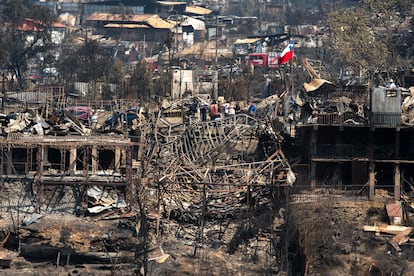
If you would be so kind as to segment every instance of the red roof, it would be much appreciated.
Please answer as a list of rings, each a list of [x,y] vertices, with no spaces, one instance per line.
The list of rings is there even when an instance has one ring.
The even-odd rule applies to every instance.
[[[26,17],[22,25],[18,27],[19,30],[26,31],[42,31],[45,25],[44,23],[38,20],[34,20]],[[50,26],[50,27],[59,28],[66,28],[66,25],[63,24],[59,22],[53,22]]]

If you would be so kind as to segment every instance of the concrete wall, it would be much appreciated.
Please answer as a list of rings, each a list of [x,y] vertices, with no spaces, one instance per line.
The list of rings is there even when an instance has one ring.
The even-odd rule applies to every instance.
[[[218,85],[218,72],[213,70],[188,70],[174,69],[172,72],[172,95],[171,95],[173,99],[181,98],[187,95],[210,94],[213,98],[216,93],[217,95]]]

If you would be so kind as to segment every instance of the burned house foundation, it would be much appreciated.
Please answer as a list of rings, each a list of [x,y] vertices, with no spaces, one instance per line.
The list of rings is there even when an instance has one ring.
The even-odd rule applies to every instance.
[[[22,135],[12,135],[0,141],[1,153],[1,168],[3,177],[3,181],[22,178],[27,178],[40,183],[57,184],[61,183],[66,184],[76,183],[81,184],[91,184],[104,185],[109,183],[105,178],[108,174],[113,177],[111,182],[115,185],[121,185],[126,186],[131,177],[131,173],[126,177],[126,171],[131,171],[132,165],[132,144],[129,138],[107,138],[99,136],[86,138],[73,136],[69,137],[57,137]]]

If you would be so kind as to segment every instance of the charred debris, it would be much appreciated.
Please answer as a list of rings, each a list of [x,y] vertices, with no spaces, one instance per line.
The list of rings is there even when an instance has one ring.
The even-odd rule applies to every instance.
[[[56,264],[63,271],[73,270],[82,271],[98,270],[104,273],[148,274],[157,271],[174,272],[185,258],[196,259],[199,267],[180,268],[192,272],[203,270],[203,258],[216,258],[219,263],[214,269],[218,271],[236,271],[249,259],[254,265],[246,269],[252,273],[263,271],[279,271],[283,263],[280,235],[283,224],[283,213],[295,176],[283,151],[283,123],[278,120],[282,112],[280,98],[276,95],[256,103],[256,114],[249,114],[245,103],[238,103],[239,109],[235,115],[223,116],[214,120],[201,118],[200,107],[210,107],[210,103],[201,96],[172,101],[164,99],[145,106],[139,106],[131,102],[121,102],[107,111],[78,105],[63,105],[49,103],[39,108],[24,108],[19,112],[12,112],[2,116],[1,157],[1,237],[3,267],[25,267],[25,262],[33,262],[43,269],[48,269],[46,263]],[[234,267],[226,267],[223,254],[231,254],[235,260]],[[220,255],[212,249],[220,249]]]
[[[232,115],[221,114],[214,120],[203,115],[203,108],[209,110],[211,102],[204,97],[198,96],[175,100],[159,99],[143,106],[133,101],[122,101],[92,106],[54,101],[38,107],[24,108],[1,116],[0,160],[1,164],[0,217],[0,263],[3,268],[29,267],[28,262],[46,271],[52,263],[61,270],[72,274],[90,271],[105,273],[154,275],[183,273],[198,274],[209,271],[215,274],[232,274],[240,270],[247,275],[310,272],[309,264],[317,261],[314,244],[316,237],[310,242],[309,223],[293,228],[298,219],[305,221],[297,212],[315,204],[321,207],[366,203],[378,212],[387,212],[389,220],[365,220],[359,231],[395,234],[388,242],[399,255],[411,241],[411,196],[414,189],[412,161],[413,88],[354,85],[340,86],[319,77],[305,61],[304,66],[313,77],[301,93],[294,94],[288,91],[262,99],[233,103],[237,111]],[[224,107],[226,102],[221,97],[217,104]]]

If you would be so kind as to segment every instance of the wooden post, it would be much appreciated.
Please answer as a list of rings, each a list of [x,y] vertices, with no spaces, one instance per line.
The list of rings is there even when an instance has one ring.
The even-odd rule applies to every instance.
[[[98,155],[98,150],[96,146],[93,146],[92,149],[92,174],[95,175],[97,173],[98,169],[99,156]]]
[[[369,200],[374,200],[375,194],[375,165],[371,162],[369,166]]]
[[[127,201],[130,205],[130,207],[135,209],[138,205],[137,198],[137,183],[136,178],[133,177],[132,164],[132,151],[127,151],[126,160],[126,168],[125,175],[127,183],[127,191],[126,193]],[[155,180],[158,181],[158,178]]]
[[[127,160],[126,156],[127,152],[126,148],[123,147],[121,150],[121,166],[124,167],[126,166],[126,158]]]
[[[317,134],[318,126],[316,125],[314,125],[311,131],[310,148],[311,152],[310,153],[311,157],[310,168],[310,184],[313,191],[316,187],[317,182],[316,179],[316,169],[317,163],[314,161],[312,161],[313,158],[317,156]]]
[[[315,189],[317,184],[316,177],[316,167],[317,163],[315,161],[311,161],[310,166],[310,184],[313,191]]]
[[[39,176],[43,176],[44,170],[44,157],[45,153],[44,146],[42,145],[38,148],[37,155],[37,164],[38,168],[37,169],[37,173]]]
[[[395,137],[395,158],[393,159],[399,160],[400,158],[400,128],[398,127],[396,128]]]
[[[7,154],[7,170],[6,168],[7,175],[12,175],[12,148],[10,147],[7,148],[8,150],[6,154]]]
[[[68,253],[67,256],[66,263],[66,265],[67,267],[70,263],[70,259],[71,253]]]
[[[3,181],[4,169],[4,149],[5,148],[1,147],[0,152],[0,184],[3,185]]]
[[[75,147],[71,147],[69,151],[69,165],[70,175],[73,176],[75,174],[76,168],[77,153],[77,149]]]
[[[116,147],[115,150],[115,163],[114,170],[115,172],[119,172],[120,168],[121,155],[121,151],[119,147]]]
[[[401,193],[401,183],[400,170],[399,165],[397,162],[394,166],[394,199],[398,201],[399,199],[400,201]]]
[[[338,180],[338,185],[339,189],[342,189],[343,185],[343,181],[342,177],[343,179],[342,172],[342,162],[338,162],[337,164]]]
[[[58,250],[56,262],[56,266],[59,267],[60,265],[61,252],[59,251]]]

